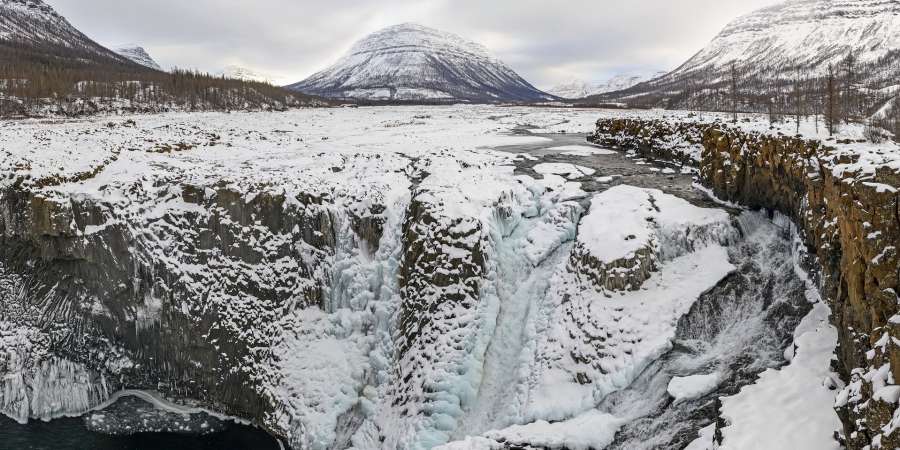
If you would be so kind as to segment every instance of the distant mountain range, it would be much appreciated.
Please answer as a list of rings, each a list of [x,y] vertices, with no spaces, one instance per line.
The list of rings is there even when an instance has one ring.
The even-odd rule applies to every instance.
[[[403,24],[383,29],[364,38],[355,44],[349,53],[332,66],[288,88],[306,93],[330,98],[396,102],[465,102],[481,103],[553,101],[557,98],[534,87],[501,61],[489,53],[485,47],[452,34],[414,24]]]
[[[567,83],[559,84],[546,92],[565,99],[580,99],[590,96],[623,90],[629,88],[638,84],[668,74],[664,71],[651,71],[649,72],[640,72],[628,73],[617,75],[601,83],[589,83],[582,80],[573,80]]]

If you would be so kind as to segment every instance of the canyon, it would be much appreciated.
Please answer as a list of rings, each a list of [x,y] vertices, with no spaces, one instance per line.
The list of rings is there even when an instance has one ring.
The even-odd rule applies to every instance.
[[[735,125],[715,114],[477,106],[305,109],[283,113],[187,114],[11,123],[2,136],[0,193],[0,364],[3,413],[20,422],[77,415],[94,424],[131,392],[157,406],[156,427],[168,428],[166,410],[250,422],[295,448],[685,448],[739,448],[770,404],[789,416],[776,427],[764,422],[773,438],[824,449],[893,442],[897,266],[897,153],[892,144],[863,144],[849,126],[839,140],[782,136],[754,115]]]

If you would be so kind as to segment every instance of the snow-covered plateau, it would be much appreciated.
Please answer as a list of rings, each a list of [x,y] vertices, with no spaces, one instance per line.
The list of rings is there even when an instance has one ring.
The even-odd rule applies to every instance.
[[[137,396],[146,429],[163,430],[191,426],[182,414],[201,412],[215,418],[238,418],[263,428],[296,449],[561,449],[746,448],[752,436],[779,427],[797,438],[766,448],[821,449],[840,425],[832,403],[844,386],[828,365],[838,338],[827,321],[829,305],[816,294],[816,280],[799,261],[809,259],[789,218],[724,206],[693,187],[693,169],[589,144],[584,139],[601,117],[696,121],[689,113],[476,106],[302,109],[279,113],[208,113],[4,122],[0,132],[0,411],[19,422],[85,414],[92,429],[115,434],[137,422],[105,410],[121,398]],[[859,164],[884,155],[872,146],[861,146]],[[756,118],[743,123],[749,129],[765,129]]]

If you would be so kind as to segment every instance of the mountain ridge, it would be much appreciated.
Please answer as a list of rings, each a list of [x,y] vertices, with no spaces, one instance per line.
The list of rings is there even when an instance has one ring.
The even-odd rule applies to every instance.
[[[549,93],[565,99],[578,99],[587,97],[593,95],[603,94],[627,89],[638,84],[667,74],[669,72],[663,71],[646,71],[644,72],[636,72],[622,73],[614,76],[602,82],[589,83],[582,80],[574,79],[569,82],[559,84],[546,91]]]

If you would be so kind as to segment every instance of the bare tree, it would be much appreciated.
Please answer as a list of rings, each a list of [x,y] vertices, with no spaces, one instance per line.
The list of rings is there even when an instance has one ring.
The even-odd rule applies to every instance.
[[[849,53],[843,62],[845,71],[844,88],[842,110],[842,118],[849,121],[851,114],[855,113],[857,109],[857,105],[853,104],[855,103],[854,87],[856,79],[855,67],[856,63],[856,57],[851,53]]]
[[[833,66],[829,64],[826,81],[826,106],[825,111],[827,128],[828,126],[829,136],[833,136],[836,130],[837,123],[839,120],[837,108],[837,91],[834,70]]]
[[[794,100],[794,105],[796,124],[796,134],[800,134],[800,125],[801,117],[803,113],[802,82],[800,76],[800,71],[798,67],[796,77],[794,83],[794,90],[793,94]]]
[[[738,108],[738,91],[737,87],[738,79],[738,75],[736,65],[733,61],[730,68],[731,80],[731,86],[732,106],[733,122],[736,123],[738,122],[737,114]]]

